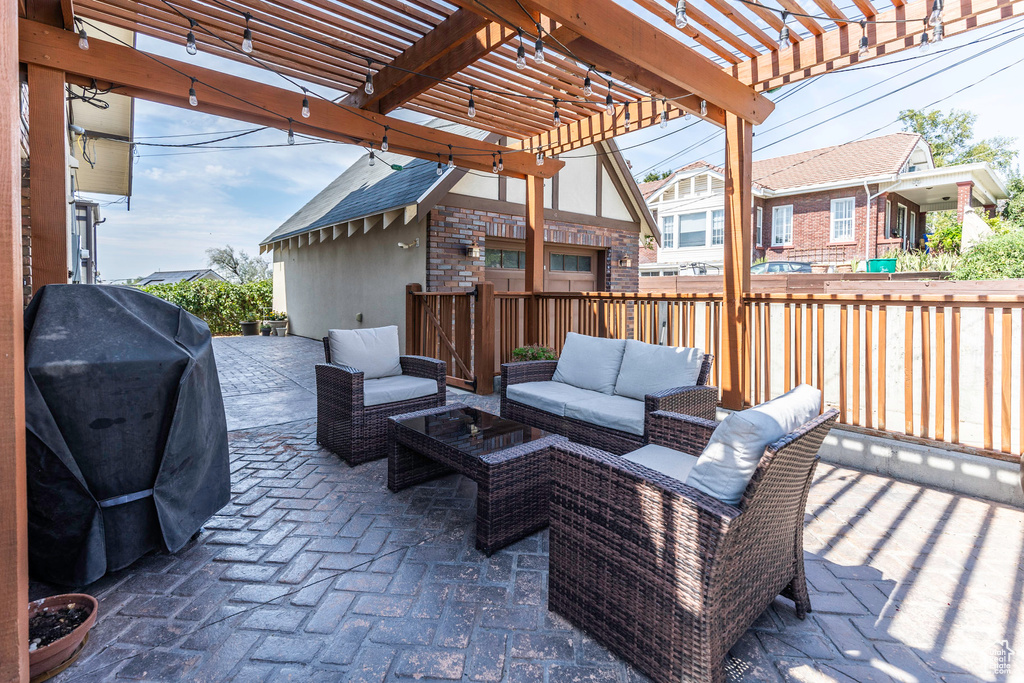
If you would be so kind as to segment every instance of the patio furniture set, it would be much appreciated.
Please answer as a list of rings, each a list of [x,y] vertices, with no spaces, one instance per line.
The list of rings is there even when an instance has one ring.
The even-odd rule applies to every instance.
[[[488,554],[550,525],[549,606],[657,681],[724,681],[727,651],[779,594],[792,600],[799,619],[811,610],[803,566],[803,512],[821,443],[838,416],[835,410],[822,411],[820,391],[804,384],[771,401],[716,421],[717,388],[707,385],[713,357],[696,350],[569,334],[558,360],[503,364],[500,417],[459,403],[445,405],[445,362],[400,355],[397,327],[331,331],[324,342],[327,363],[317,366],[318,441],[352,465],[388,456],[388,487],[394,492],[456,471],[477,483],[476,548]]]

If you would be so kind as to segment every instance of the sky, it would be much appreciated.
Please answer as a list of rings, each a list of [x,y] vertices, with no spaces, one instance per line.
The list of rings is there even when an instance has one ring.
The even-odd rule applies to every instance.
[[[288,147],[284,131],[267,130],[217,144],[226,145],[278,145],[255,149],[196,149],[138,146],[130,208],[116,197],[91,196],[101,202],[105,222],[99,227],[98,252],[100,278],[106,282],[141,276],[157,270],[193,269],[207,267],[206,249],[228,245],[255,255],[261,241],[364,153],[360,147],[298,139],[298,144]],[[900,131],[897,116],[907,108],[964,109],[976,113],[975,137],[1015,136],[1015,149],[1024,154],[1024,129],[1019,122],[1024,103],[1024,17],[949,38],[923,57],[917,48],[866,63],[871,67],[845,69],[785,87],[767,96],[777,102],[775,112],[754,131],[754,159],[762,159]],[[724,164],[724,142],[716,126],[692,119],[671,121],[667,129],[655,127],[621,136],[616,141],[638,178],[649,170],[667,171],[700,159]],[[135,103],[135,141],[142,143],[178,144],[196,141],[198,133],[236,132],[253,128],[248,124],[139,100]],[[205,55],[188,58],[183,48],[140,36],[139,48],[274,84],[273,76],[241,64],[229,64]],[[424,117],[398,112],[393,114],[417,122]]]

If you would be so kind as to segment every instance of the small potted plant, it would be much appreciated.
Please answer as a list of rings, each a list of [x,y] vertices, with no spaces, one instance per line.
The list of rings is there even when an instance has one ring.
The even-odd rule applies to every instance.
[[[515,362],[546,360],[557,360],[557,355],[551,348],[538,345],[530,345],[516,348],[513,352],[512,359]]]
[[[55,675],[71,664],[78,656],[87,642],[88,634],[97,617],[98,603],[94,597],[84,594],[62,594],[29,603],[29,675],[33,680],[44,674],[48,677]]]
[[[273,328],[268,324],[264,321],[260,329],[262,336],[270,336],[271,332]]]
[[[286,336],[288,323],[287,314],[284,312],[271,311],[264,320],[264,324],[272,328],[271,334],[278,336]]]
[[[242,336],[253,336],[258,334],[259,322],[257,321],[242,321],[240,324]]]

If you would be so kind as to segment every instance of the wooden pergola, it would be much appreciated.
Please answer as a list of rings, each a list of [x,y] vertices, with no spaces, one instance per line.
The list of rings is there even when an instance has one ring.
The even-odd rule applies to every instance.
[[[917,45],[937,0],[852,0],[857,12],[846,13],[830,0],[694,0],[686,4],[684,27],[677,27],[677,2],[662,0],[440,0],[4,0],[0,6],[0,57],[4,97],[0,104],[5,153],[0,173],[0,239],[5,251],[0,281],[4,312],[0,319],[0,504],[0,680],[27,680],[27,577],[24,430],[19,79],[23,73],[29,87],[33,285],[67,282],[65,84],[114,88],[116,93],[381,151],[385,139],[393,152],[491,172],[500,161],[503,174],[526,179],[527,290],[543,289],[543,182],[561,168],[557,155],[682,116],[695,115],[726,129],[726,197],[722,387],[725,406],[739,407],[744,331],[743,297],[749,290],[752,128],[768,118],[774,106],[761,92]],[[946,37],[1024,14],[1024,0],[939,0],[942,30]],[[104,37],[100,22],[182,46],[181,59],[168,59]],[[258,81],[192,65],[184,51],[190,32],[198,51],[263,69],[266,77]],[[471,125],[493,134],[486,143],[390,116],[397,108]],[[538,38],[544,45],[544,62],[533,59]],[[247,28],[252,37],[252,52],[241,49]],[[299,112],[303,98],[309,102],[309,118]],[[81,50],[80,30],[93,39]],[[523,52],[526,68],[516,68]]]

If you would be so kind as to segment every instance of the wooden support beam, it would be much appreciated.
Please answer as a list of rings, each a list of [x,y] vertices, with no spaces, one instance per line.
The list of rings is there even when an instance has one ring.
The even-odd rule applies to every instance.
[[[877,57],[886,56],[916,46],[923,25],[918,22],[903,23],[880,23],[869,26],[870,56],[862,58],[858,56],[860,28],[857,24],[849,24],[795,43],[791,48],[764,54],[727,70],[743,83],[751,85],[759,92],[765,91]],[[960,3],[947,3],[943,15],[946,38],[980,27],[1024,15],[1024,0],[972,0]],[[931,0],[914,0],[907,4],[876,15],[872,19],[881,22],[903,19],[925,18],[931,10]]]
[[[482,395],[489,395],[493,393],[493,382],[495,374],[495,321],[494,282],[482,282],[477,285],[475,290],[474,339],[473,367],[476,393]]]
[[[68,282],[68,234],[69,222],[67,176],[67,132],[65,114],[65,76],[63,71],[34,64],[28,64],[30,174],[30,203],[32,215],[32,278],[34,291],[47,284],[64,284]]]
[[[0,1],[0,92],[8,93],[0,99],[0,151],[0,307],[0,484],[4,488],[0,497],[0,680],[28,682],[28,587],[24,369],[22,236],[21,231],[21,129],[19,72],[17,50],[17,3]]]
[[[724,285],[721,336],[721,372],[722,406],[731,409],[742,409],[744,400],[743,379],[748,360],[746,356],[749,351],[746,332],[746,317],[743,300],[750,288],[752,186],[752,125],[734,114],[727,114],[726,133],[724,261]]]
[[[541,14],[614,54],[619,55],[635,68],[652,73],[723,109],[735,112],[755,124],[762,123],[775,107],[772,103],[732,77],[710,60],[611,0],[520,0],[527,10]],[[480,13],[513,28],[523,23],[523,13],[516,0],[489,0],[486,10],[473,0],[453,0],[454,4]],[[615,77],[630,82],[630,75],[608,65],[597,63],[597,67],[611,70]]]
[[[201,110],[236,119],[286,130],[290,124],[285,118],[294,112],[299,93],[135,50],[129,47],[101,40],[93,41],[88,52],[77,49],[77,35],[21,19],[20,24],[19,59],[27,63],[65,70],[77,78],[68,80],[95,79],[101,83],[122,86],[118,93],[186,108],[190,76],[199,80],[195,85]],[[457,165],[490,173],[492,153],[503,153],[506,175],[518,177],[534,174],[551,177],[565,164],[554,159],[543,167],[537,167],[533,155],[511,148],[317,99],[310,99],[310,119],[297,118],[290,123],[296,132],[347,142],[379,143],[387,125],[390,147],[394,152],[434,161],[439,154],[446,158],[451,144]]]
[[[74,30],[74,11],[72,0],[25,0],[25,9],[24,16],[32,20],[69,30]]]
[[[544,178],[537,176],[529,176],[526,180],[526,201],[525,208],[526,230],[525,248],[526,252],[525,279],[525,292],[542,292],[544,287]]]

